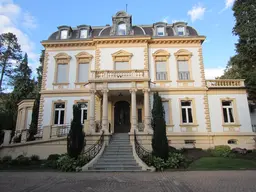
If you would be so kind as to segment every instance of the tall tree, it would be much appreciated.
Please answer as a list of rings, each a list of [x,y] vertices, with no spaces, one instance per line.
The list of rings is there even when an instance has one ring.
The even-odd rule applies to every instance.
[[[33,107],[32,113],[32,117],[29,129],[29,135],[28,140],[30,141],[35,140],[34,135],[37,134],[38,120],[39,111],[40,103],[40,92],[42,80],[42,72],[44,61],[45,50],[42,50],[41,53],[40,60],[39,58],[40,64],[37,69],[37,81],[36,92],[36,96]]]
[[[239,37],[238,43],[236,45],[236,50],[237,54],[233,57],[230,60],[224,74],[221,78],[244,78],[249,95],[249,99],[256,101],[256,35],[255,31],[256,25],[256,0],[236,0],[233,7],[234,14],[236,21],[235,25],[233,29],[233,33]]]
[[[82,151],[84,147],[84,136],[83,127],[81,123],[81,108],[77,105],[73,105],[73,119],[71,123],[71,126],[70,131],[67,138],[67,151],[70,157],[72,157],[77,158],[80,154]]]
[[[22,57],[21,56],[21,49],[16,36],[14,34],[10,33],[5,33],[0,35],[0,67],[1,71],[0,78],[0,91],[2,91],[2,87],[4,76],[10,77],[9,76],[12,74],[13,70],[13,62],[19,62]]]
[[[166,134],[166,129],[165,114],[162,102],[162,100],[158,93],[154,93],[154,97],[152,113],[152,122],[151,122],[153,130],[152,144],[153,154],[154,156],[159,157],[166,160],[168,157],[168,142]]]

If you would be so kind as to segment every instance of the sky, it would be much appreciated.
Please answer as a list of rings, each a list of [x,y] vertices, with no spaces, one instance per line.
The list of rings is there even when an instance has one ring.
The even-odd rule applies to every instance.
[[[176,0],[105,0],[98,1],[84,0],[73,0],[69,1],[65,0],[0,0],[0,33],[12,32],[16,35],[23,51],[28,53],[29,63],[35,74],[36,68],[39,64],[39,59],[40,53],[43,48],[40,42],[47,39],[53,32],[57,30],[57,26],[64,25],[75,27],[82,24],[94,26],[104,26],[112,23],[111,17],[117,12],[121,10],[125,10],[127,5],[127,12],[132,15],[132,19],[133,25],[146,24],[151,24],[161,21],[171,23],[179,21],[184,21],[197,30],[200,35],[206,36],[206,40],[203,44],[203,53],[206,77],[208,79],[213,79],[217,76],[222,75],[229,58],[235,54],[235,44],[238,38],[232,34],[232,29],[235,23],[235,19],[233,15],[232,7],[235,0],[188,0],[184,1]]]

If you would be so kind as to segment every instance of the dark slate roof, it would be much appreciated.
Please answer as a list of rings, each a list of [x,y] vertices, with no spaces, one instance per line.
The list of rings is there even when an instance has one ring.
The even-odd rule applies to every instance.
[[[135,25],[137,26],[132,26],[134,36],[144,36],[142,35],[149,36],[153,36],[154,33],[153,32],[154,30],[153,25]],[[106,37],[110,36],[111,26],[103,26],[101,27],[90,27],[92,28],[91,35],[92,39],[94,37],[103,36],[101,37]],[[191,36],[199,36],[197,32],[193,27],[189,26],[187,26],[188,35]],[[167,34],[169,36],[174,36],[173,24],[168,24],[166,28]],[[72,28],[72,31],[71,38],[68,39],[78,39],[79,37],[77,28]],[[49,36],[48,40],[57,40],[58,32],[57,30],[56,32],[55,32]]]

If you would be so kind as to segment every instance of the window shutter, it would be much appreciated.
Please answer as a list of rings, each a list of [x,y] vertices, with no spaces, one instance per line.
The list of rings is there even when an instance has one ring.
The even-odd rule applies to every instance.
[[[186,61],[178,61],[178,66],[179,72],[188,72],[189,70],[188,66],[188,62]]]
[[[79,64],[78,73],[79,73],[78,76],[78,82],[86,82],[88,81],[89,71],[89,65],[90,64],[86,63],[81,64],[83,63]]]
[[[166,62],[156,62],[156,68],[157,72],[166,72],[167,71],[166,68]]]
[[[68,65],[66,64],[58,64],[57,75],[57,82],[60,83],[64,83],[68,82],[67,75],[67,69]]]

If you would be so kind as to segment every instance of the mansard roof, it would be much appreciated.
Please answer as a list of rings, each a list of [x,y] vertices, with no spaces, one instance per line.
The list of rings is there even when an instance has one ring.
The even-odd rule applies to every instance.
[[[85,25],[83,24],[76,27],[72,27],[64,25],[58,27],[58,31],[53,32],[50,36],[49,35],[48,41],[59,40],[60,30],[65,29],[69,29],[70,31],[70,35],[68,39],[66,40],[75,39],[80,39],[79,36],[81,27],[87,27],[89,30],[89,34],[87,39],[91,39],[97,37],[111,38],[111,36],[116,36],[115,33],[115,29],[117,24],[121,22],[129,22],[129,25],[127,25],[129,28],[129,34],[125,35],[121,35],[124,37],[125,36],[146,36],[155,37],[156,32],[155,31],[157,26],[165,26],[166,35],[159,37],[159,36],[156,38],[162,38],[178,36],[176,31],[175,33],[175,31],[177,26],[181,25],[186,27],[186,31],[184,37],[195,37],[199,36],[198,32],[192,27],[187,25],[187,23],[183,22],[178,22],[171,24],[170,24],[163,22],[157,22],[150,25],[133,25],[132,22],[132,16],[128,14],[124,11],[118,11],[112,18],[113,25],[99,26],[95,26]]]

